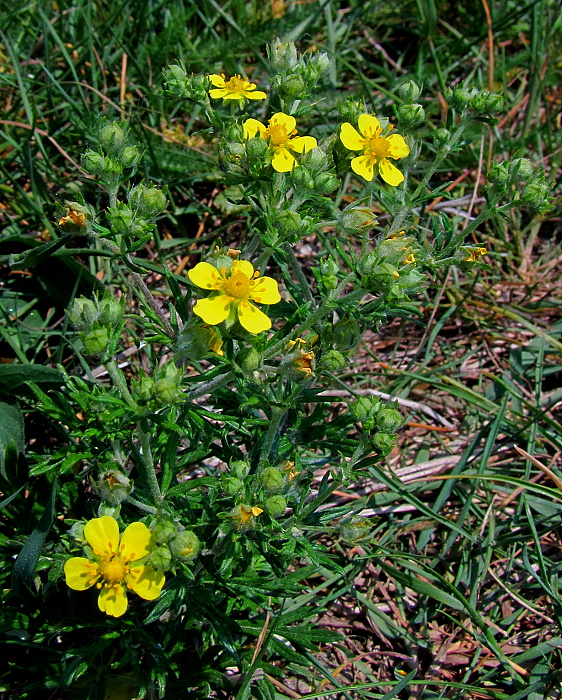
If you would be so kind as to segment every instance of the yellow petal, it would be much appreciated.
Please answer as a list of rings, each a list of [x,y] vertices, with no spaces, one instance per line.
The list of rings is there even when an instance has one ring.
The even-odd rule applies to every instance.
[[[397,159],[405,157],[409,155],[410,150],[402,136],[398,134],[393,134],[389,136],[385,139],[389,142],[390,146],[390,154],[392,158]]]
[[[248,88],[248,91],[252,90],[252,92],[247,93],[245,96],[249,99],[266,99],[267,96],[265,92],[256,90],[254,90],[255,86],[251,86],[253,87]]]
[[[264,137],[267,130],[265,126],[260,122],[256,119],[250,118],[244,122],[243,126],[244,132],[244,138],[249,139],[254,137],[259,134],[260,136]]]
[[[210,76],[209,74],[209,79],[212,85],[218,88],[224,88],[226,84],[226,83],[224,75],[212,74]]]
[[[263,331],[270,329],[272,324],[270,318],[248,301],[242,300],[238,307],[238,316],[240,324],[250,333],[257,334]]]
[[[363,139],[357,131],[350,123],[347,122],[342,124],[340,132],[340,139],[345,147],[350,150],[362,150],[365,146],[365,139]]]
[[[372,181],[374,176],[373,163],[372,159],[368,156],[358,156],[351,161],[351,166],[354,172],[368,181]]]
[[[251,284],[250,293],[250,298],[254,301],[264,304],[275,304],[281,301],[281,297],[279,291],[277,281],[269,277],[259,277]]]
[[[193,268],[188,271],[188,276],[191,282],[202,289],[213,290],[219,289],[223,281],[223,279],[217,269],[209,263],[205,262],[200,262]]]
[[[249,279],[251,279],[254,273],[254,269],[252,263],[246,260],[235,260],[232,264],[232,272],[238,271],[243,273]]]
[[[102,517],[88,521],[84,529],[84,534],[85,538],[94,551],[94,555],[101,556],[105,555],[110,556],[116,552],[119,542],[119,528],[116,520],[110,516],[102,516]]]
[[[296,137],[287,142],[287,146],[293,150],[300,153],[306,153],[311,150],[317,147],[317,142],[315,138],[308,136],[302,137]]]
[[[358,119],[358,127],[361,134],[366,137],[375,136],[379,134],[381,130],[380,123],[378,119],[372,115],[368,114],[361,114]]]
[[[121,537],[120,548],[120,556],[123,561],[132,562],[138,561],[146,556],[151,552],[154,545],[153,535],[145,524],[141,522],[132,522],[126,529]]]
[[[297,160],[293,157],[288,148],[282,146],[276,148],[272,160],[272,167],[278,172],[290,172],[293,168],[298,166]]]
[[[387,158],[383,158],[379,163],[379,173],[384,181],[393,186],[397,186],[404,181],[404,176]]]
[[[64,568],[66,583],[72,590],[85,590],[91,587],[96,581],[100,574],[99,565],[83,557],[73,557],[65,562]]]
[[[100,592],[98,600],[98,606],[101,611],[113,617],[119,617],[123,615],[127,609],[128,603],[126,593],[122,585],[117,585],[110,587],[103,587]]]
[[[209,95],[214,99],[227,98],[225,97],[229,94],[227,89],[225,88],[216,88],[218,89],[213,89],[209,91]]]
[[[201,318],[206,323],[210,325],[216,325],[226,320],[230,312],[231,298],[223,294],[219,294],[205,299],[200,299],[193,308],[193,312]]]
[[[252,507],[251,510],[254,517],[256,517],[260,515],[263,511],[264,510],[258,507]]]
[[[138,566],[131,569],[130,573],[126,575],[127,586],[130,588],[142,598],[146,600],[153,600],[158,597],[165,582],[165,577],[162,571],[157,571],[150,566]]]
[[[285,126],[288,136],[292,133],[295,128],[296,124],[296,120],[293,116],[287,115],[282,112],[278,112],[273,115],[269,121],[270,125],[278,124],[279,125]]]

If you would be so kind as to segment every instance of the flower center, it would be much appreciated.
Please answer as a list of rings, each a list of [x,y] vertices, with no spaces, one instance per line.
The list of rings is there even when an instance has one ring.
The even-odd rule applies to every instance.
[[[123,581],[127,568],[120,558],[116,556],[110,560],[101,563],[101,574],[105,581],[111,584],[120,583]]]
[[[390,149],[390,145],[387,139],[373,137],[367,140],[366,149],[372,157],[385,157],[389,155]]]
[[[242,94],[245,90],[245,86],[246,80],[242,79],[240,75],[237,75],[230,78],[225,84],[225,88],[233,92],[238,94]]]
[[[250,280],[242,271],[234,271],[224,284],[224,289],[227,295],[236,298],[243,299],[248,298],[250,289]]]
[[[285,125],[275,123],[270,125],[268,131],[270,143],[273,146],[279,146],[285,143],[289,140],[289,135]]]

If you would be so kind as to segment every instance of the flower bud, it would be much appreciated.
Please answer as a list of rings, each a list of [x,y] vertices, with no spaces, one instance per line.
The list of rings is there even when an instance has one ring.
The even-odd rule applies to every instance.
[[[230,122],[224,129],[223,134],[226,141],[231,142],[235,142],[242,143],[244,140],[244,131],[243,126],[236,122]]]
[[[211,327],[197,324],[188,326],[182,329],[178,337],[177,344],[177,350],[175,356],[175,361],[179,363],[188,360],[193,360],[198,361],[210,353],[215,353],[216,355],[223,356],[222,346],[223,342],[217,332]]]
[[[70,529],[69,534],[77,543],[82,544],[86,543],[85,535],[84,534],[85,522],[81,521],[76,521],[78,522],[74,523]]]
[[[425,111],[422,105],[416,103],[414,104],[409,104],[401,105],[398,110],[398,116],[400,121],[404,124],[410,126],[421,123],[425,118]]]
[[[301,163],[303,165],[308,169],[310,173],[314,175],[325,171],[330,168],[333,164],[332,160],[327,155],[325,151],[318,147],[316,147],[304,154]]]
[[[236,477],[227,475],[223,475],[221,480],[221,484],[222,488],[226,495],[233,497],[243,492],[244,488],[244,482],[240,479]]]
[[[99,141],[105,151],[111,155],[115,155],[119,154],[125,143],[125,133],[121,127],[115,122],[108,122],[100,129],[99,136]]]
[[[109,344],[109,335],[106,328],[103,327],[92,331],[81,338],[84,348],[84,352],[88,355],[96,356],[101,355],[105,352]]]
[[[252,372],[258,369],[260,365],[261,361],[261,355],[253,346],[241,352],[237,358],[237,361],[240,366],[243,369],[248,372]]]
[[[507,187],[511,180],[511,176],[509,171],[505,164],[496,161],[491,164],[487,176],[490,182],[501,189]]]
[[[241,504],[234,507],[229,515],[233,528],[240,532],[245,532],[254,528],[256,519],[263,511],[261,508],[244,504]]]
[[[347,363],[346,359],[342,353],[336,350],[330,350],[324,354],[322,358],[322,364],[327,370],[334,371],[343,369]]]
[[[293,74],[280,79],[277,85],[277,89],[280,93],[289,98],[301,96],[305,89],[305,82],[301,76],[297,74]]]
[[[315,184],[313,175],[309,171],[306,167],[302,167],[295,168],[292,172],[292,178],[294,183],[296,187],[302,189],[312,191],[315,189]]]
[[[447,144],[449,142],[451,135],[450,131],[446,128],[443,127],[438,129],[434,132],[434,138],[437,143],[441,145]]]
[[[365,539],[370,534],[371,526],[371,522],[366,518],[355,516],[348,520],[340,524],[340,537],[346,542],[352,544]]]
[[[548,197],[550,193],[550,187],[548,183],[542,180],[537,179],[528,183],[524,188],[521,194],[521,200],[533,208],[538,210],[549,206]]]
[[[98,321],[103,325],[112,329],[117,327],[121,322],[125,309],[125,301],[124,296],[119,300],[107,293],[98,304]]]
[[[112,232],[117,235],[129,234],[132,232],[135,216],[132,210],[127,206],[118,201],[117,207],[108,209],[108,217]]]
[[[371,229],[376,224],[377,220],[373,211],[366,207],[356,206],[352,205],[345,208],[340,214],[337,221],[343,230],[351,234],[361,234]]]
[[[338,179],[334,174],[328,173],[321,173],[314,178],[314,184],[317,191],[322,194],[328,194],[334,191],[338,187],[339,183]]]
[[[122,152],[120,160],[121,164],[126,168],[131,168],[141,159],[141,154],[138,148],[134,145],[130,145],[125,147]]]
[[[392,408],[382,407],[376,415],[376,424],[379,431],[395,432],[402,424],[402,417],[398,410]]]
[[[461,109],[466,107],[470,104],[472,99],[474,95],[474,91],[463,88],[455,88],[452,92],[452,99],[453,105]]]
[[[259,481],[266,491],[275,492],[279,492],[283,488],[284,482],[282,474],[278,470],[273,467],[267,467],[259,473],[258,478]]]
[[[79,331],[86,333],[92,329],[93,323],[98,319],[98,310],[93,301],[82,296],[81,297],[75,298],[71,306],[67,311],[68,318],[74,327]]]
[[[173,556],[185,562],[191,562],[197,555],[200,549],[200,543],[195,533],[189,530],[183,530],[175,535],[168,545]]]
[[[162,212],[167,207],[167,200],[166,196],[162,190],[157,188],[148,188],[141,184],[131,190],[128,196],[128,201],[130,206],[143,217],[153,217]]]
[[[493,93],[489,92],[485,94],[486,111],[491,114],[495,113],[499,111],[503,108],[504,104],[504,100],[503,96],[498,93]]]
[[[369,112],[363,100],[358,101],[353,99],[349,99],[337,107],[343,120],[352,124],[357,124],[360,115]]]
[[[292,69],[298,64],[298,55],[294,42],[283,42],[278,38],[267,47],[268,55],[273,67],[279,71],[284,71]]]
[[[279,495],[273,495],[265,500],[264,507],[267,513],[273,518],[277,518],[281,517],[285,514],[287,507],[287,501],[283,496]]]
[[[149,564],[158,570],[167,571],[170,569],[172,562],[172,555],[168,546],[164,544],[155,547],[152,551],[148,559]]]
[[[157,402],[162,405],[171,403],[175,400],[178,393],[180,381],[183,375],[182,369],[177,367],[172,361],[165,366],[165,368],[160,368],[154,384],[154,397]],[[162,369],[164,370],[162,377]]]
[[[405,102],[409,104],[413,103],[420,97],[421,91],[418,85],[413,81],[411,80],[401,84],[398,88],[398,94],[401,99]]]
[[[351,317],[347,316],[335,323],[332,330],[331,342],[340,350],[348,350],[354,348],[359,341],[362,335],[362,331],[360,325]]]
[[[263,159],[268,149],[267,141],[259,136],[246,140],[246,152],[249,158],[259,160]]]
[[[508,165],[509,171],[514,180],[523,181],[530,179],[532,176],[534,171],[532,162],[526,158],[517,158],[510,161]]]
[[[354,421],[363,423],[365,421],[374,416],[375,410],[373,403],[369,397],[359,397],[349,405],[349,409]]]
[[[301,232],[303,227],[303,221],[300,215],[295,211],[287,209],[288,210],[283,210],[278,214],[276,223],[284,234],[288,234],[290,235]]]
[[[132,388],[134,397],[137,403],[144,405],[151,401],[154,390],[154,379],[143,374],[142,373],[138,380],[132,382]]]
[[[133,490],[133,483],[124,473],[116,469],[112,469],[102,473],[96,483],[96,489],[100,497],[110,505],[116,506],[123,502]]]
[[[373,438],[373,445],[382,456],[388,455],[392,450],[395,444],[395,436],[384,432],[376,432]]]
[[[335,261],[330,257],[319,260],[319,276],[322,283],[326,289],[331,290],[336,289],[338,285],[338,279],[337,274],[339,270],[339,267]]]
[[[228,464],[231,471],[237,478],[241,479],[245,479],[249,475],[250,471],[250,465],[248,461],[242,460],[238,460]]]
[[[163,516],[156,517],[150,525],[150,530],[158,544],[162,544],[168,542],[169,539],[177,533],[177,526],[175,522]]]

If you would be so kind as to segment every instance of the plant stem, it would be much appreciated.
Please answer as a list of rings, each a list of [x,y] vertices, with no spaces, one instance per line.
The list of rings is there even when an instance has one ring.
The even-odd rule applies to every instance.
[[[148,483],[154,502],[158,505],[162,504],[163,499],[157,479],[148,433],[145,431],[144,426],[145,421],[138,421],[137,426],[142,451],[142,455]]]
[[[191,400],[210,393],[216,389],[226,384],[235,377],[235,373],[230,371],[223,374],[221,374],[209,381],[201,385],[193,391],[186,394],[186,399]]]
[[[127,502],[145,512],[152,514],[157,514],[158,510],[154,507],[143,503],[139,501],[131,496],[126,497],[126,502]]]
[[[272,407],[272,414],[268,428],[261,447],[260,453],[259,466],[261,466],[268,458],[273,444],[278,433],[279,426],[286,413],[286,409],[278,407]]]
[[[112,360],[105,364],[105,368],[110,376],[115,386],[118,390],[129,407],[136,412],[138,411],[138,406],[131,394],[128,388],[124,377],[116,362]]]

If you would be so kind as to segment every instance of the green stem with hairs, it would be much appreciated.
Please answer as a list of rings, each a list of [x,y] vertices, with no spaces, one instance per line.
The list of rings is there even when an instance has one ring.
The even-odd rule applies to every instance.
[[[112,360],[107,363],[104,366],[111,378],[114,385],[118,390],[130,409],[136,412],[138,411],[138,406],[131,394],[128,388],[124,377],[116,362]]]
[[[164,501],[161,493],[156,474],[150,442],[149,436],[145,428],[146,421],[142,420],[137,423],[137,428],[139,436],[142,453],[142,457],[145,468],[145,473],[150,490],[155,504],[159,505]]]

